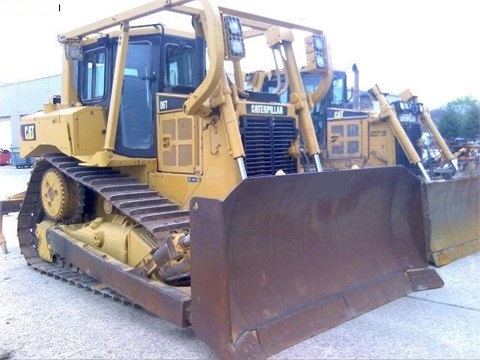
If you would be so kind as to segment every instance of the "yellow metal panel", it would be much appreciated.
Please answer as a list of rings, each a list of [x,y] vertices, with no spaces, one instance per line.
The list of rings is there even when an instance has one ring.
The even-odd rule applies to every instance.
[[[370,150],[368,158],[368,165],[376,167],[379,166],[391,166],[395,165],[395,136],[386,122],[376,121],[370,124],[369,132]]]
[[[194,135],[196,131],[195,121],[193,116],[187,116],[182,110],[175,112],[162,113],[158,115],[158,127],[159,131],[158,142],[158,152],[159,170],[165,172],[193,174],[197,172],[196,166],[196,151]]]
[[[230,192],[241,180],[240,175],[236,161],[232,156],[226,133],[225,127],[220,125],[216,116],[204,118],[196,117],[186,117],[182,111],[175,114],[171,112],[158,115],[159,123],[166,122],[167,127],[158,126],[159,132],[159,164],[160,172],[149,173],[149,185],[161,195],[178,204],[183,208],[188,208],[190,200],[193,196],[207,197],[221,199],[225,198]],[[167,166],[161,162],[166,151],[162,151],[162,138],[167,136],[162,130],[169,130],[175,138],[171,140],[179,145],[170,153],[179,154],[177,166]],[[190,132],[187,127],[179,131],[179,123],[185,125],[190,122],[183,119],[192,119],[192,134],[195,147],[190,146],[188,140],[178,140],[177,135],[181,133],[184,135]],[[195,172],[187,173],[182,173],[175,171],[184,168],[192,168]],[[189,161],[193,161],[192,165],[181,167]],[[175,127],[171,126],[171,119],[175,119]],[[215,144],[215,152],[211,148],[211,144]],[[201,169],[209,169],[204,173]],[[189,154],[190,149],[194,152]],[[183,144],[188,146],[182,148]]]
[[[178,139],[181,140],[190,140],[192,139],[193,131],[193,123],[192,125],[193,118],[191,117],[185,117],[187,118],[182,118],[178,120]]]
[[[178,148],[178,164],[180,167],[184,167],[193,166],[193,155],[192,157],[193,151],[192,152],[193,147],[190,143],[190,145],[179,145]]]
[[[363,155],[361,141],[363,128],[360,120],[341,120],[339,121],[332,121],[328,122],[327,129],[328,136],[327,143],[328,141],[327,149],[328,147],[329,158],[334,159],[340,159],[359,158]]]
[[[60,116],[54,114],[58,112],[56,112],[45,115],[41,112],[23,119],[21,121],[21,125],[26,126],[31,130],[33,135],[28,136],[20,142],[20,156],[41,156],[42,154],[41,149],[46,146],[51,149],[56,149],[68,155],[72,155],[72,150],[70,140],[69,142],[70,136],[68,124],[64,122],[60,122]]]
[[[193,195],[194,191],[197,189],[201,182],[201,177],[184,174],[157,173],[149,173],[149,182],[151,186],[163,196],[176,203],[182,208],[188,208],[190,199]]]
[[[92,155],[96,152],[102,149],[104,136],[105,122],[104,110],[100,107],[71,107],[50,111],[46,113],[42,111],[22,118],[21,125],[25,132],[22,136],[23,141],[20,142],[20,152],[21,156],[41,156],[44,151],[59,151],[70,156]]]
[[[102,149],[104,143],[106,122],[105,119],[105,115],[102,108],[91,108],[80,112],[78,114],[72,115],[73,130],[75,135],[73,138],[74,139],[73,148],[74,155],[85,155],[92,154]]]
[[[162,148],[162,156],[161,160],[162,166],[163,169],[167,169],[167,167],[176,168],[177,163],[176,162],[176,153],[177,155],[176,145],[167,145],[169,146],[166,148]],[[171,140],[170,136],[168,138],[168,142],[164,141],[164,146],[167,146],[166,144],[170,144]],[[167,138],[163,139],[166,140]]]

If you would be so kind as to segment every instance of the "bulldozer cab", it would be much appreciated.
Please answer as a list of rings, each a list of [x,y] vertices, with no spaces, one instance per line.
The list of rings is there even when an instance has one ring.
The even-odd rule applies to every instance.
[[[159,32],[155,34],[143,35],[130,35],[123,74],[117,134],[115,140],[115,153],[129,157],[152,158],[157,157],[156,93],[173,93],[188,94],[198,87],[204,77],[205,70],[205,42],[191,38],[169,35]],[[107,38],[83,47],[83,59],[77,63],[78,79],[78,97],[82,104],[89,106],[97,105],[107,107],[110,102],[112,91],[112,82],[115,60],[118,50],[118,38]],[[159,106],[167,106],[162,101]]]

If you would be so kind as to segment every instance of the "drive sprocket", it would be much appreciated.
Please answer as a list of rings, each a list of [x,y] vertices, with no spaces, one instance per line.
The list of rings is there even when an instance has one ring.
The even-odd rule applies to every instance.
[[[81,220],[78,218],[81,213],[78,208],[82,207],[84,198],[83,189],[71,179],[67,177],[60,171],[53,167],[46,170],[42,178],[41,185],[41,203],[47,217],[54,221],[71,222]]]

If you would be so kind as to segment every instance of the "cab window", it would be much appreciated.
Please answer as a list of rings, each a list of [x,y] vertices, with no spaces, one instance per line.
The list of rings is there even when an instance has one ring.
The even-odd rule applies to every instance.
[[[166,54],[166,66],[164,82],[166,86],[176,87],[174,86],[187,87],[194,87],[194,49],[190,46],[175,44],[168,44],[165,48]]]
[[[101,99],[105,96],[106,82],[106,51],[103,47],[85,52],[81,67],[81,92],[80,96],[82,101],[89,101]]]

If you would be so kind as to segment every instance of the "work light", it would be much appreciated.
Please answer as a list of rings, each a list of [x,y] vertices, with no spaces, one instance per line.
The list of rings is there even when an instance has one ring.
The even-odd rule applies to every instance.
[[[225,40],[225,45],[226,49],[225,58],[229,60],[238,60],[245,57],[245,48],[243,38],[243,34],[241,21],[238,17],[230,16],[223,16],[223,21]]]
[[[65,55],[67,60],[76,60],[81,61],[83,60],[83,56],[82,45],[80,41],[66,41],[64,45],[65,51]]]
[[[323,34],[313,34],[305,39],[307,62],[309,66],[319,70],[326,70],[328,66],[327,61],[327,55],[326,42],[325,38]]]

